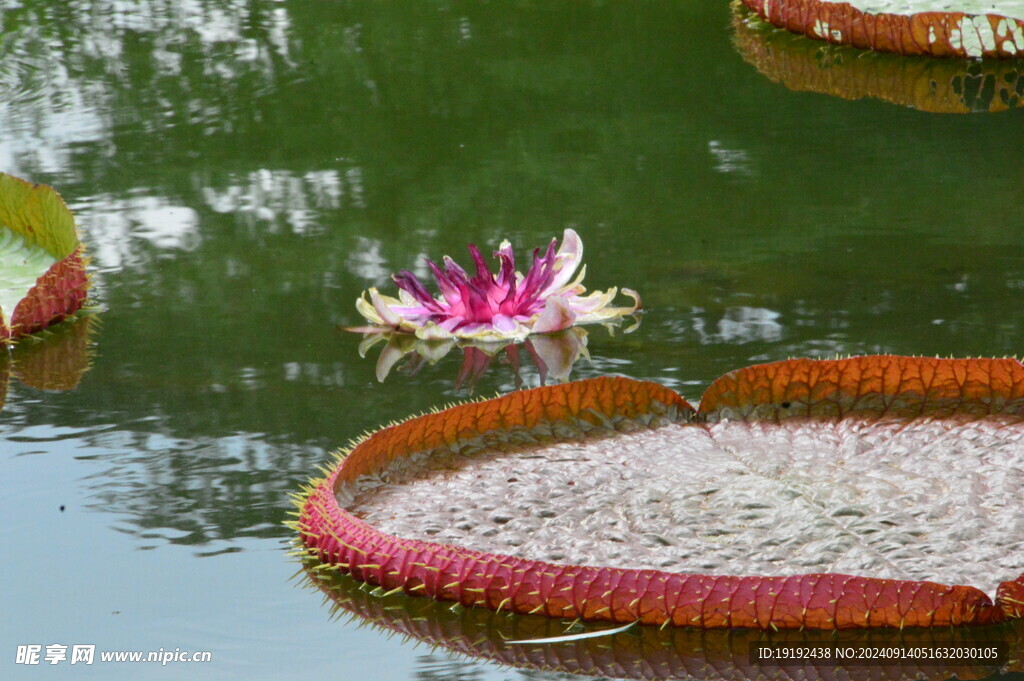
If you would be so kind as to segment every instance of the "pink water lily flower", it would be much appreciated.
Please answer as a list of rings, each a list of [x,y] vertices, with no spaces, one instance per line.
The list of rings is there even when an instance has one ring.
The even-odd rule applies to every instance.
[[[473,243],[468,247],[476,269],[472,277],[448,256],[443,259],[443,268],[427,260],[440,291],[440,297],[433,297],[414,274],[405,270],[391,276],[400,289],[398,299],[381,294],[376,288],[370,288],[356,302],[357,310],[373,325],[372,330],[387,329],[414,334],[421,339],[522,340],[530,334],[561,331],[574,325],[608,321],[634,312],[642,305],[636,292],[623,287],[622,292],[635,300],[630,307],[611,307],[617,292],[616,287],[583,295],[586,290],[581,284],[586,268],[580,268],[583,251],[582,240],[573,229],[565,229],[560,248],[556,249],[557,240],[553,238],[543,256],[535,248],[532,267],[525,275],[515,270],[513,250],[506,239],[494,254],[501,264],[496,275],[490,272],[479,249]],[[571,280],[578,268],[579,276]]]

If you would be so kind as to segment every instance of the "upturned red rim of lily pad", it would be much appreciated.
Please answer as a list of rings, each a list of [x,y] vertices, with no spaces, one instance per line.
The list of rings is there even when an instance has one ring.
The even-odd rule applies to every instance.
[[[11,232],[31,247],[42,249],[55,260],[15,306],[13,310],[0,310],[0,341],[6,341],[37,332],[70,316],[82,308],[86,301],[89,284],[83,247],[79,240],[73,215],[53,187],[32,183],[0,172],[0,230]]]
[[[1024,56],[1024,4],[1018,0],[955,0],[951,2],[934,0],[850,0],[844,3],[825,0],[741,0],[746,6],[770,23],[817,40],[898,54],[966,58],[1007,58]]]
[[[654,383],[617,377],[606,377],[518,392],[413,418],[373,433],[338,455],[338,462],[297,497],[298,517],[294,524],[303,553],[322,563],[382,589],[495,610],[583,620],[706,628],[817,629],[890,628],[996,624],[1024,616],[1024,575],[999,584],[994,601],[978,587],[828,573],[779,576],[694,574],[602,566],[569,565],[479,551],[469,547],[405,538],[383,532],[340,507],[335,494],[344,485],[415,453],[444,448],[470,457],[479,450],[535,438],[575,441],[589,437],[614,437],[619,431],[645,426],[653,421],[676,422],[734,419],[779,422],[792,418],[845,419],[855,417],[895,419],[940,418],[981,419],[993,415],[1016,420],[1024,419],[1024,365],[1014,359],[944,359],[892,356],[866,356],[837,360],[794,360],[754,366],[727,373],[707,388],[698,412],[675,392]]]
[[[752,660],[752,646],[775,646],[820,651],[841,649],[852,656],[841,660],[821,657],[800,661],[803,677],[827,681],[844,681],[855,678],[943,681],[950,678],[983,679],[998,673],[1024,672],[1024,620],[1005,627],[936,627],[899,630],[789,631],[771,632],[738,629],[648,628],[615,634],[619,627],[587,627],[583,635],[577,626],[567,628],[564,619],[535,617],[495,617],[493,612],[395,595],[386,596],[336,573],[315,569],[316,564],[305,571],[306,582],[327,597],[332,619],[347,617],[359,625],[369,624],[383,632],[475,659],[482,659],[517,668],[616,679],[670,679],[767,681],[780,678],[780,667],[793,664],[792,660],[769,663]],[[867,675],[862,656],[872,650],[893,650],[896,645],[901,649],[942,650],[1005,646],[1006,656],[967,666],[961,660],[877,660]]]

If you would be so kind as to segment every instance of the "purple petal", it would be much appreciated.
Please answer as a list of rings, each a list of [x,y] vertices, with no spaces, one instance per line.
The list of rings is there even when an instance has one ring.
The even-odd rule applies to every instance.
[[[488,302],[491,315],[495,312],[508,297],[508,293],[504,287],[498,285],[495,278],[489,270],[478,248],[470,243],[469,249],[476,267],[477,275],[471,280],[471,284],[477,288],[484,296]]]
[[[497,314],[493,316],[491,323],[494,329],[507,335],[516,329],[516,322],[509,316],[502,314]]]
[[[472,319],[471,302],[472,293],[469,280],[466,275],[465,271],[453,263],[449,264],[450,259],[446,257],[446,273],[448,279],[457,291],[453,297],[455,302],[452,303],[449,314],[463,316],[468,319]]]
[[[391,277],[398,287],[407,292],[426,308],[433,312],[442,313],[443,309],[434,299],[415,275],[407,270],[403,270]]]
[[[466,286],[468,291],[468,296],[464,299],[467,305],[468,318],[472,321],[485,322],[490,322],[494,315],[495,310],[492,307],[486,292],[472,282],[467,282]]]
[[[445,260],[447,274],[452,283],[457,287],[459,304],[453,305],[449,314],[462,314],[468,322],[489,322],[494,313],[485,291],[468,278],[465,271],[446,256]]]
[[[437,326],[450,334],[458,327],[466,321],[460,316],[452,316],[438,323]]]
[[[454,283],[447,274],[443,271],[432,261],[428,259],[426,261],[437,283],[443,297],[451,305],[458,303],[460,299],[460,295]]]
[[[499,311],[504,314],[514,314],[517,289],[517,285],[514,267],[514,259],[511,254],[500,251],[494,253],[501,261],[501,267],[497,282],[498,289],[505,292],[500,301],[497,301]]]
[[[493,252],[493,256],[501,261],[501,267],[496,282],[498,286],[504,289],[510,286],[514,287],[515,283],[515,270],[514,253],[509,242],[505,239],[502,243],[498,251]]]
[[[445,271],[448,276],[453,282],[459,279],[467,281],[470,279],[466,271],[451,258],[448,256],[444,256],[443,260],[445,267]]]
[[[476,271],[476,276],[472,281],[476,286],[490,288],[494,283],[494,279],[486,264],[480,251],[475,244],[470,244],[468,248],[475,265]]]
[[[539,295],[550,283],[554,275],[555,248],[556,240],[552,239],[544,256],[539,258],[539,249],[534,250],[533,263],[524,280],[517,301],[517,307],[522,307],[537,299]]]

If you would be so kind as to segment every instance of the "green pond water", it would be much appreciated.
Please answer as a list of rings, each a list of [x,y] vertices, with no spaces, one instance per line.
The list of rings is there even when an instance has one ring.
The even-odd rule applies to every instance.
[[[1024,341],[1024,111],[939,115],[884,101],[793,90],[767,77],[739,54],[727,0],[646,3],[288,2],[241,0],[127,3],[0,0],[0,171],[56,186],[76,215],[92,261],[94,301],[103,308],[88,334],[89,367],[73,390],[41,389],[16,377],[21,357],[0,366],[10,376],[0,420],[1,678],[263,679],[566,678],[557,671],[527,672],[433,650],[332,615],[321,595],[291,579],[299,566],[287,557],[289,497],[334,450],[367,429],[450,402],[539,384],[538,371],[525,359],[518,373],[500,356],[477,380],[458,383],[460,350],[416,371],[394,369],[382,384],[375,377],[376,348],[360,359],[359,338],[336,327],[362,323],[353,302],[370,285],[394,292],[388,273],[449,254],[467,265],[466,243],[492,249],[507,237],[521,256],[572,226],[584,238],[589,289],[626,286],[640,291],[648,312],[630,335],[589,327],[589,354],[573,367],[572,378],[617,374],[658,381],[695,400],[714,377],[754,361],[860,353],[995,356],[1021,354]],[[18,645],[96,645],[95,664],[18,665]],[[210,650],[213,661],[201,664],[101,664],[97,651]],[[992,104],[994,81],[976,73],[956,86],[974,109]],[[835,51],[811,51],[808,63],[836,63]]]

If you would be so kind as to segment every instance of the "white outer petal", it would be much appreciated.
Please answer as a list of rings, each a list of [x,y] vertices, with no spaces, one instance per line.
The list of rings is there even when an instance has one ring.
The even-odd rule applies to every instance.
[[[580,269],[579,273],[573,282],[552,293],[555,294],[565,296],[568,294],[578,295],[583,293],[587,290],[582,284],[582,280],[584,279],[586,272],[586,265],[584,264]]]
[[[545,302],[545,308],[538,316],[531,327],[532,333],[547,333],[564,330],[574,325],[577,321],[577,316],[567,301],[560,296],[551,296]]]
[[[374,308],[374,307],[366,298],[367,292],[363,291],[361,297],[356,300],[356,307],[358,312],[368,321],[372,324],[379,326],[385,326],[384,322]]]
[[[372,308],[376,313],[376,320],[367,315],[360,309],[368,319],[384,325],[398,328],[402,322],[402,317],[390,309],[390,304],[399,304],[398,300],[381,295],[376,288],[369,288],[370,301]],[[357,309],[360,305],[357,301]]]
[[[583,246],[582,241],[578,234],[572,228],[565,228],[563,238],[559,248],[555,255],[555,263],[556,273],[550,285],[539,294],[542,299],[564,287],[570,280],[582,261],[583,255]]]
[[[610,305],[619,291],[615,286],[605,291],[595,291],[586,296],[568,296],[568,303],[577,313],[577,324],[584,324],[604,321],[631,314],[635,312],[640,308],[641,302],[638,294],[631,289],[622,289],[623,293],[634,299],[634,305],[626,307],[614,307]]]
[[[575,295],[567,297],[570,305],[577,313],[581,319],[590,319],[591,315],[599,314],[605,308],[610,304],[617,294],[618,290],[615,286],[605,291],[594,291],[585,296],[579,296]]]
[[[629,288],[623,287],[621,290],[626,296],[631,297],[634,301],[634,305],[632,309],[632,313],[643,308],[642,300],[638,292],[634,290]]]

